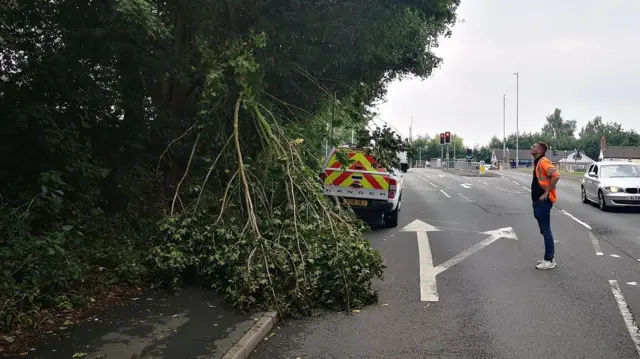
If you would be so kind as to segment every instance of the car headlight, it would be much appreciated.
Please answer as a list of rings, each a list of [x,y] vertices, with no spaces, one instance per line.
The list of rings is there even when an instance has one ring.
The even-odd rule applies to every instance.
[[[624,190],[622,188],[613,186],[609,186],[604,188],[609,192],[613,193],[624,192]]]

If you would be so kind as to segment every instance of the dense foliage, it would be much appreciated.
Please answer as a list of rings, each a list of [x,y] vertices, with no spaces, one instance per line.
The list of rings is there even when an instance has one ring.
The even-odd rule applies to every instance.
[[[122,0],[87,1],[36,0],[3,2],[0,20],[0,112],[3,116],[0,167],[0,322],[28,324],[42,307],[72,307],[89,301],[110,284],[156,279],[175,284],[196,277],[222,292],[233,303],[245,308],[265,306],[291,314],[310,314],[327,307],[346,308],[374,301],[371,280],[382,275],[381,258],[363,237],[361,227],[351,214],[324,201],[315,177],[323,148],[342,128],[362,129],[370,119],[369,105],[384,95],[387,82],[409,75],[428,77],[441,60],[430,52],[439,36],[449,34],[459,0],[248,1]]]

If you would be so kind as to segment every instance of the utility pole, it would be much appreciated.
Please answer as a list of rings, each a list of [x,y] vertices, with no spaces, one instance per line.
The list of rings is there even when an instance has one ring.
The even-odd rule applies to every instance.
[[[519,73],[517,72],[513,74],[516,76],[516,169],[520,168],[519,167]]]
[[[325,158],[328,157],[328,145],[329,127],[329,123],[327,123],[326,126],[325,143]]]
[[[455,134],[452,134],[452,138],[453,152],[453,156],[454,166],[455,168],[456,154],[456,149],[455,138]]]
[[[506,170],[507,166],[506,151],[506,94],[503,94],[503,170]]]
[[[409,137],[409,143],[412,143],[412,116],[410,119]]]

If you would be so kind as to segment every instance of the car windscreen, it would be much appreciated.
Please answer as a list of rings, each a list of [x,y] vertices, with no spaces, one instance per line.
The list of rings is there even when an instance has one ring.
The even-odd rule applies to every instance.
[[[602,165],[600,169],[600,178],[615,178],[636,177],[640,177],[640,165],[630,164],[628,165],[622,164],[618,165]]]

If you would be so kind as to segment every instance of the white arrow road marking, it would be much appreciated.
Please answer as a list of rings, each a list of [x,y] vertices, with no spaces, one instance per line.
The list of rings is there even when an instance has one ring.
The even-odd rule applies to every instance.
[[[630,282],[625,283],[628,285],[637,286],[638,283],[634,281]]]
[[[461,184],[459,184],[463,187],[469,189],[471,188],[471,184],[465,183]]]
[[[609,280],[609,284],[614,297],[625,324],[637,351],[640,356],[640,331],[638,328],[634,318],[616,280]]]
[[[429,232],[440,231],[440,229],[422,221],[415,220],[400,230],[403,232],[416,232],[418,244],[420,269],[420,301],[439,301],[437,287],[436,276],[468,257],[474,253],[501,238],[517,240],[517,236],[511,227],[503,228],[482,233],[490,236],[490,237],[462,252],[437,267],[433,267],[433,260],[427,233]]]
[[[448,269],[457,264],[479,250],[489,245],[498,239],[503,238],[512,239],[517,240],[518,239],[514,232],[512,227],[508,227],[499,229],[493,231],[483,232],[491,236],[478,243],[453,257],[447,261],[435,267],[436,275],[441,273]]]
[[[419,220],[414,220],[400,231],[407,232],[416,232],[417,236],[419,254],[420,276],[420,301],[438,301],[439,299],[437,290],[436,277],[433,271],[433,261],[428,238],[427,232],[440,231],[440,229]]]

